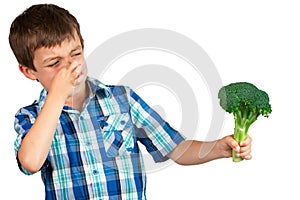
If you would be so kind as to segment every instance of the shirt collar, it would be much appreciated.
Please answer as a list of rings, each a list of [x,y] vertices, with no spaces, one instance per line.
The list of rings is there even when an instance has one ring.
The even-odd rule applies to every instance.
[[[90,96],[94,96],[95,94],[99,94],[104,96],[105,97],[110,97],[111,93],[110,95],[111,92],[109,87],[98,80],[94,78],[90,77],[87,78],[87,79],[89,87],[90,87]]]

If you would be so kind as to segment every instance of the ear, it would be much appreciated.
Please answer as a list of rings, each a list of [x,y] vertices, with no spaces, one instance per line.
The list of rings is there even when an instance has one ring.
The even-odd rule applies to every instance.
[[[33,80],[37,80],[37,78],[35,74],[36,74],[34,70],[20,64],[19,65],[19,69],[21,72],[22,73],[23,73],[26,78]]]

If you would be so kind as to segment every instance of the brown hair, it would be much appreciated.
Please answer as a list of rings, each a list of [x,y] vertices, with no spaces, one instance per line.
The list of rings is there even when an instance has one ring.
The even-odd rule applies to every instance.
[[[80,26],[75,17],[66,10],[58,6],[51,4],[38,4],[32,6],[16,17],[16,19],[12,22],[9,35],[9,42],[12,50],[19,64],[23,65],[34,70],[36,70],[33,64],[34,54],[35,50],[39,48],[44,47],[50,48],[61,44],[65,39],[69,39],[74,38],[74,34],[77,33],[80,39],[82,47],[84,46],[82,37],[80,31]]]

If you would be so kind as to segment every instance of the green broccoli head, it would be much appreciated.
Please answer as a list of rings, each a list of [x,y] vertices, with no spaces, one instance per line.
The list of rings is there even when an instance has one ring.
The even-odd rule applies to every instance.
[[[237,83],[232,83],[228,85],[224,86],[219,90],[218,97],[220,100],[220,105],[226,112],[235,114],[239,113],[246,117],[245,114],[253,114],[257,117],[260,115],[267,117],[272,111],[271,106],[269,102],[269,97],[266,92],[259,89],[254,85],[250,83],[244,82],[235,82]]]
[[[244,82],[236,82],[222,87],[219,91],[218,96],[220,100],[220,105],[225,111],[234,115],[235,124],[234,133],[234,139],[238,142],[244,141],[247,137],[248,130],[251,124],[257,120],[258,116],[262,115],[267,118],[272,111],[271,106],[269,102],[269,97],[266,92],[259,89],[254,85],[250,83]],[[243,160],[235,157],[235,153],[233,150],[233,160],[236,162]]]

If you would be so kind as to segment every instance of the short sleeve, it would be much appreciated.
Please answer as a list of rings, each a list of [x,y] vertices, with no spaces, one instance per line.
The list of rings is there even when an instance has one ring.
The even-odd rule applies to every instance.
[[[21,163],[19,161],[18,156],[18,152],[20,148],[22,141],[32,126],[35,120],[36,116],[35,108],[33,107],[24,107],[26,108],[22,108],[15,114],[14,128],[17,133],[17,137],[14,143],[14,148],[16,157],[20,170],[27,175],[31,175],[33,173],[31,173],[22,167]]]
[[[173,128],[154,110],[140,97],[132,89],[128,88],[129,97],[130,111],[133,122],[136,128],[136,134],[137,140],[141,142],[146,148],[153,158],[155,162],[161,162],[169,159],[168,158],[167,155],[180,143],[186,138]]]

